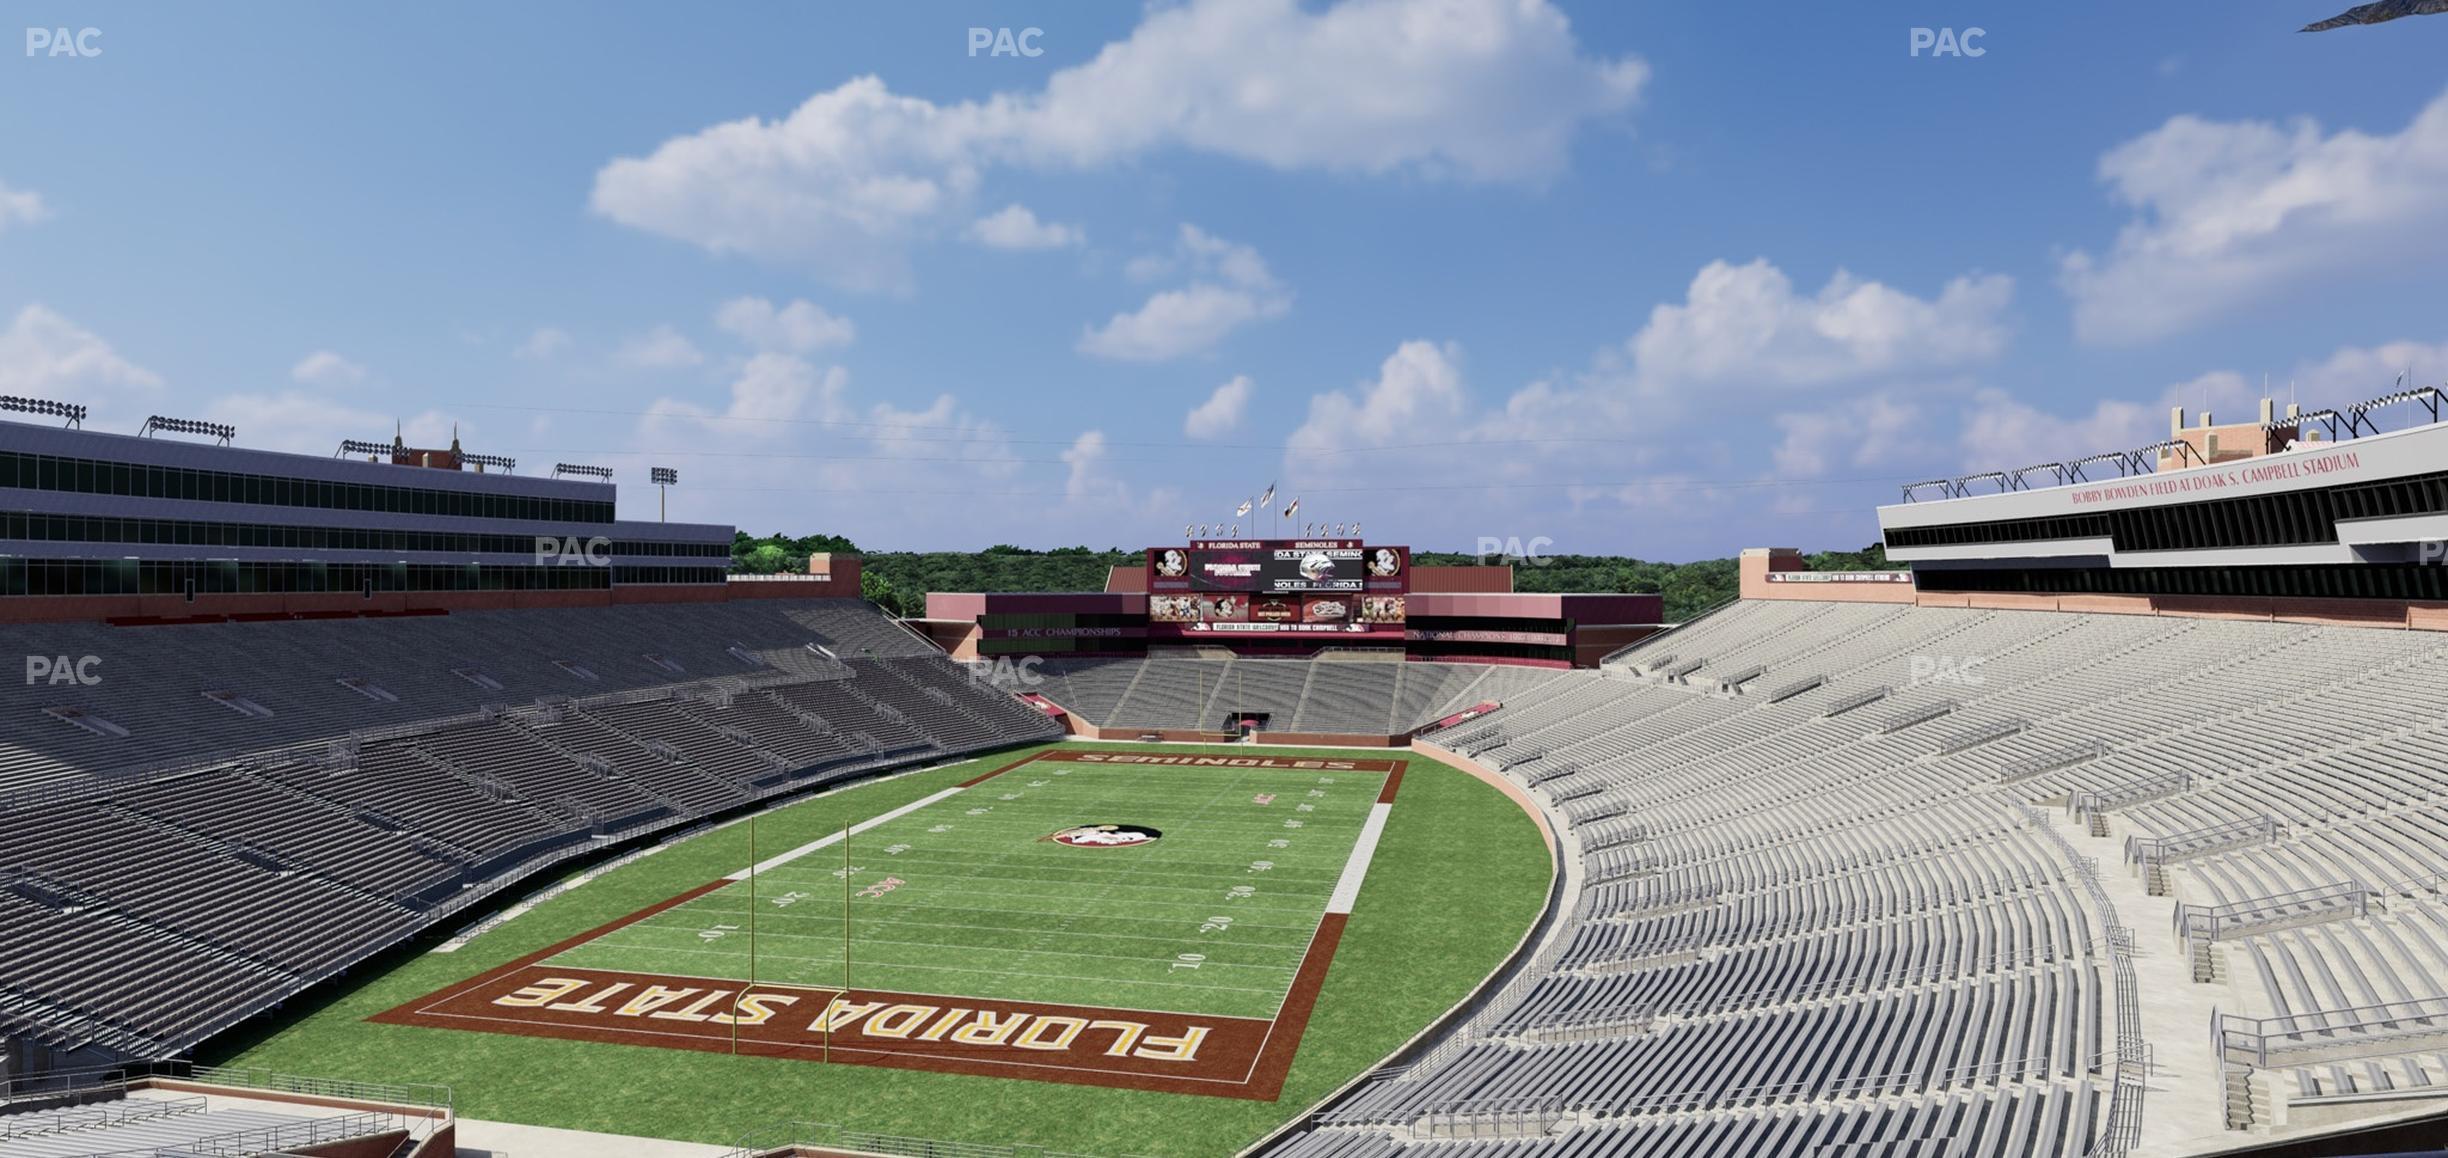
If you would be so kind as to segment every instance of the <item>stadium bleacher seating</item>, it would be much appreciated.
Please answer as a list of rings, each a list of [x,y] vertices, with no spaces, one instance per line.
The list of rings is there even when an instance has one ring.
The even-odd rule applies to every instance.
[[[1391,1155],[2124,1154],[2140,1134],[2140,1061],[2150,1050],[2205,1049],[2211,1027],[2140,1012],[2126,927],[2109,895],[2161,894],[2219,916],[2217,943],[2196,949],[2197,979],[2255,1021],[2306,1064],[2215,1062],[2217,1090],[2192,1090],[2236,1128],[2252,1125],[2255,1081],[2290,1099],[2366,1095],[2448,1083],[2448,714],[2448,636],[2307,624],[1858,604],[1745,601],[1610,656],[1601,669],[1445,701],[1499,699],[1505,707],[1432,738],[1530,788],[1559,827],[1567,865],[1562,916],[1499,990],[1417,1055],[1371,1076],[1269,1152],[1311,1158]]]
[[[300,623],[114,628],[83,624],[16,628],[34,648],[104,647],[108,674],[98,686],[12,688],[0,701],[16,751],[47,764],[41,784],[0,796],[0,1035],[20,1035],[62,1051],[90,1048],[123,1056],[167,1056],[422,929],[544,864],[731,808],[880,769],[1060,736],[1060,726],[945,659],[862,602],[816,601]],[[65,726],[43,712],[62,704],[104,715],[126,728],[125,738]],[[190,729],[219,760],[150,767]],[[193,686],[215,680],[274,713],[268,719],[239,713]],[[397,701],[334,682],[353,672]],[[595,686],[573,678],[562,661],[599,675]],[[456,670],[481,670],[491,687]]]
[[[1093,723],[1114,728],[1218,729],[1233,712],[1267,713],[1271,731],[1369,735],[1396,735],[1475,703],[1543,685],[1563,674],[1556,669],[1459,663],[1400,662],[1398,653],[1355,650],[1306,659],[1161,657],[1054,661],[1036,669],[1044,683],[1034,689]]]
[[[99,658],[94,684],[8,681],[0,694],[0,795],[80,775],[252,754],[373,728],[469,713],[489,704],[528,702],[548,696],[587,697],[726,676],[821,673],[839,664],[808,648],[822,646],[840,660],[939,655],[931,646],[860,601],[836,599],[683,604],[355,619],[131,627],[86,622],[12,625],[5,632],[27,654]],[[210,693],[228,693],[269,713],[249,714]],[[72,722],[104,720],[125,736]]]
[[[447,1088],[428,1086],[377,1085],[161,1062],[84,1078],[72,1092],[56,1082],[0,1083],[0,1158],[202,1158],[206,1155],[429,1152],[434,1148],[415,1149],[453,1127]]]

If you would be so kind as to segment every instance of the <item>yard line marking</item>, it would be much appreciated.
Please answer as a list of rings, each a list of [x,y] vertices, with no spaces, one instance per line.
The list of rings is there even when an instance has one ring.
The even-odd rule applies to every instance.
[[[1151,940],[1173,943],[1181,941],[1178,931],[1152,936],[1114,932],[1111,928],[1120,923],[1131,922],[1175,928],[1181,923],[1177,918],[1109,916],[1102,918],[1108,925],[1093,935],[1101,939]],[[841,917],[831,914],[804,914],[778,912],[762,914],[763,922],[778,924],[813,924],[836,930],[831,934],[820,934],[837,938]],[[915,923],[925,928],[957,929],[1005,933],[1031,933],[1041,931],[1025,925],[984,925],[929,920]],[[694,935],[704,927],[702,923],[659,923],[651,919],[636,924],[630,928],[663,930]],[[937,907],[929,906],[924,912],[947,912],[1032,913],[1039,916],[1066,916],[1068,911],[1018,910]],[[1235,929],[1282,930],[1304,940],[1314,926],[1277,926],[1236,921]],[[745,911],[725,909],[710,915],[729,916]]]
[[[838,830],[819,839],[728,875],[723,879],[731,881],[744,881],[753,873],[760,875],[780,866],[830,846],[842,839],[843,834]],[[963,790],[956,785],[851,826],[849,832],[855,835],[958,794]]]
[[[737,956],[736,951],[657,943],[649,944],[615,941],[614,937],[628,934],[633,930],[623,930],[599,939],[599,943],[618,949],[635,949],[662,952],[704,953]],[[1014,955],[1038,953],[1128,962],[1134,964],[1148,964],[1151,959],[1117,954],[1071,951],[1047,948],[1016,950]],[[965,947],[937,942],[906,941],[872,937],[862,940],[861,944],[903,946],[934,950]],[[1211,960],[1206,963],[1221,968],[1250,968],[1292,972],[1298,964],[1296,959],[1292,965]],[[838,939],[823,935],[783,933],[776,932],[764,937],[832,943]],[[787,960],[838,960],[837,956],[819,957],[761,954]],[[870,963],[896,967],[929,967],[924,964],[878,960]]]
[[[1328,902],[1326,912],[1350,915],[1391,809],[1390,803],[1375,803],[1354,845],[1341,878]]]
[[[1260,988],[1142,979],[1122,979],[1020,970],[975,968],[923,963],[891,963],[893,968],[1071,981],[1086,981],[1102,986],[1130,985],[1135,986],[1153,986],[1204,991],[1254,993],[1280,996],[1285,991],[1282,986]],[[777,960],[806,962],[829,965],[838,961],[838,957],[807,957],[784,954],[764,954]],[[672,946],[667,951],[708,955],[725,955],[724,951]],[[634,970],[605,970],[601,967],[569,962],[569,968],[621,972]],[[1205,1014],[1209,1016],[1249,1016],[1254,1020],[1254,1015]],[[731,978],[733,984],[743,983],[737,978]],[[801,984],[796,982],[775,982],[779,984]],[[996,996],[988,994],[972,994],[971,996]],[[1004,1000],[1037,1000],[1008,998]]]

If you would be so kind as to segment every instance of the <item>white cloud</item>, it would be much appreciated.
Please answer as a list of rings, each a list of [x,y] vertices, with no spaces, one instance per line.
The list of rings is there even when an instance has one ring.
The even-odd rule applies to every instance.
[[[0,329],[0,394],[27,395],[55,401],[87,404],[98,409],[112,399],[131,395],[150,395],[164,385],[160,376],[123,358],[107,342],[41,304],[31,304],[23,307],[5,329]]]
[[[1115,360],[1145,362],[1165,361],[1207,349],[1235,329],[1251,322],[1281,315],[1287,307],[1282,299],[1261,298],[1242,290],[1204,283],[1153,294],[1138,310],[1116,314],[1105,325],[1087,330],[1076,345],[1082,353]]]
[[[332,351],[318,350],[304,357],[292,368],[291,376],[293,380],[302,384],[326,387],[339,387],[360,384],[368,377],[364,367]]]
[[[1239,375],[1218,386],[1208,397],[1186,415],[1183,428],[1185,436],[1195,439],[1213,439],[1233,432],[1241,426],[1254,390],[1253,382],[1247,375]]]
[[[2078,250],[2063,260],[2060,283],[2074,301],[2076,334],[2087,343],[2130,343],[2161,337],[2206,322],[2221,312],[2303,290],[2308,284],[2448,251],[2448,200],[2439,194],[2448,177],[2448,94],[2442,94],[2397,134],[2376,136],[2345,128],[2328,135],[2310,120],[2215,122],[2182,115],[2105,153],[2097,170],[2114,198],[2136,214],[2104,255]]]
[[[1639,332],[1600,353],[1590,368],[1564,382],[1536,381],[1518,388],[1494,409],[1477,409],[1467,395],[1456,346],[1408,341],[1381,367],[1378,379],[1358,392],[1334,391],[1312,398],[1309,419],[1292,438],[1296,451],[1420,441],[1511,442],[1499,452],[1459,458],[1475,467],[1533,473],[1553,461],[1547,449],[1581,442],[1569,452],[1576,460],[1615,468],[1648,464],[1653,450],[1686,461],[1717,440],[1713,423],[1764,423],[1784,435],[1772,456],[1782,469],[1815,474],[1837,465],[1890,460],[1907,450],[1922,396],[1963,392],[1960,374],[2002,352],[2010,337],[2003,316],[2013,288],[2004,276],[1958,277],[1927,299],[1839,271],[1816,295],[1799,295],[1779,268],[1758,259],[1742,266],[1714,261],[1697,272],[1682,301],[1657,305]],[[1805,398],[1808,410],[1756,409]],[[1456,456],[1429,456],[1436,470],[1450,472]],[[1748,452],[1722,469],[1750,470]]]
[[[1649,70],[1638,58],[1600,59],[1583,56],[1564,15],[1542,0],[1351,0],[1313,12],[1293,0],[1195,0],[1149,13],[1128,38],[1049,78],[1044,88],[949,105],[892,93],[876,76],[857,78],[815,95],[781,119],[743,118],[667,140],[646,156],[618,158],[598,171],[590,200],[592,210],[615,221],[723,253],[800,263],[853,290],[902,290],[911,284],[906,247],[968,218],[984,172],[1004,166],[1095,168],[1169,148],[1191,149],[1273,167],[1382,174],[1395,171],[1481,182],[1541,183],[1564,169],[1571,140],[1585,123],[1625,113],[1638,97]]]
[[[843,413],[839,400],[848,382],[847,372],[837,366],[823,371],[803,359],[786,353],[765,352],[748,359],[730,385],[727,406],[719,413],[693,403],[665,398],[649,406],[644,422],[649,428],[662,430],[675,420],[692,420],[705,432],[722,439],[781,438],[789,432],[779,425],[810,417],[821,419],[839,418]]]
[[[2233,370],[2214,370],[2165,387],[2146,402],[2109,398],[2074,416],[2052,414],[1997,390],[1981,391],[1965,414],[1959,438],[1963,467],[1973,470],[2011,469],[2034,462],[2065,461],[2098,453],[2135,449],[2167,439],[2172,409],[2184,406],[2189,424],[2198,423],[2206,410],[2220,423],[2257,421],[2259,400],[2269,396],[2280,413],[2292,399],[2308,411],[2344,405],[2394,393],[2398,376],[2412,370],[2411,384],[2436,384],[2448,375],[2448,342],[2397,341],[2369,347],[2342,347],[2321,360],[2301,362],[2283,377],[2271,376],[2265,390],[2260,380]],[[2428,417],[2409,405],[2394,420],[2382,411],[2384,429]]]
[[[1184,286],[1154,293],[1136,310],[1116,314],[1102,326],[1086,329],[1076,346],[1081,353],[1115,360],[1149,362],[1164,361],[1209,349],[1232,331],[1252,322],[1281,316],[1290,309],[1291,295],[1271,274],[1262,258],[1249,246],[1220,239],[1185,222],[1171,253],[1133,263],[1161,262],[1164,269],[1187,269],[1195,280]]]
[[[1539,181],[1563,169],[1570,140],[1582,123],[1628,110],[1648,78],[1647,66],[1633,56],[1613,61],[1582,57],[1564,15],[1542,0],[1352,0],[1312,12],[1292,0],[1208,0],[1152,13],[1125,42],[1109,45],[1088,63],[1054,74],[1041,96],[1010,101],[1023,140],[1034,155],[1091,164],[1163,146],[1181,146],[1287,169],[1312,168],[1379,173],[1403,169],[1475,181]]]
[[[1927,432],[1925,412],[1917,405],[1881,392],[1832,409],[1776,415],[1772,423],[1784,436],[1771,455],[1777,475],[1794,478],[1824,477],[1838,467],[1864,468],[1895,460],[1916,451]]]
[[[1168,487],[1144,489],[1110,471],[1111,448],[1106,434],[1098,429],[1081,433],[1058,457],[1066,467],[1063,510],[1055,513],[1081,534],[1112,535],[1121,527],[1135,526],[1149,535],[1164,533],[1149,528],[1160,523],[1167,527],[1182,511],[1180,492]]]
[[[204,404],[207,418],[236,426],[240,444],[250,448],[329,456],[344,438],[388,442],[384,435],[399,430],[411,446],[446,447],[456,431],[472,450],[482,449],[475,427],[459,423],[438,411],[428,410],[406,420],[341,402],[309,391],[286,390],[276,394],[241,394],[219,397]]]
[[[1065,492],[1067,498],[1076,500],[1114,491],[1120,484],[1102,476],[1100,468],[1109,452],[1105,435],[1100,430],[1090,430],[1082,433],[1060,456],[1069,469]]]
[[[1407,536],[1541,536],[1668,558],[1723,555],[1732,535],[1833,535],[1846,547],[1863,541],[1875,496],[1828,480],[1890,470],[1939,471],[1953,448],[1928,426],[1971,392],[1973,375],[2007,348],[2012,283],[2003,277],[1964,276],[1927,295],[1841,272],[1809,293],[1765,260],[1740,265],[1717,261],[1699,270],[1681,298],[1658,305],[1634,334],[1601,350],[1586,367],[1481,396],[1471,388],[1460,350],[1450,343],[1407,341],[1362,385],[1314,396],[1281,467],[1287,490],[1309,496],[1312,510],[1348,513],[1357,494],[1382,526]],[[1626,539],[1625,514],[1638,514],[1638,541]]]
[[[1839,270],[1815,296],[1798,296],[1788,276],[1762,258],[1740,266],[1714,261],[1696,274],[1682,303],[1658,305],[1642,330],[1625,344],[1641,393],[1655,395],[1705,385],[1728,385],[1752,391],[1788,390],[1864,377],[1959,365],[1991,358],[2005,347],[2010,333],[2002,316],[2012,297],[2012,281],[2001,274],[1952,279],[1935,298],[1925,299]]]
[[[1296,457],[1302,452],[1391,442],[1398,436],[1428,438],[1462,419],[1467,405],[1458,346],[1413,339],[1402,344],[1380,364],[1378,376],[1353,391],[1337,390],[1313,396],[1307,421],[1288,440]]]
[[[1041,221],[1025,206],[1014,203],[994,213],[977,218],[968,229],[968,236],[986,247],[1005,250],[1034,250],[1058,248],[1081,244],[1085,241],[1084,231],[1077,226]]]
[[[2308,362],[2298,367],[2290,380],[2307,410],[2365,400],[2420,386],[2438,386],[2448,381],[2448,342],[2430,343],[2403,340],[2372,347],[2345,347],[2319,362]],[[2401,374],[2407,378],[2401,386],[2398,381]]]
[[[1966,470],[2006,470],[2038,462],[2065,461],[2101,452],[2129,450],[2165,439],[2168,409],[2121,399],[2100,400],[2088,413],[2064,417],[2046,412],[1994,387],[1978,391],[1963,418],[1958,437],[1962,455],[1959,465]],[[2242,379],[2228,372],[2204,377],[2174,388],[2196,399],[2211,390],[2223,398],[2242,388]]]
[[[513,356],[519,359],[537,361],[549,359],[570,348],[573,343],[571,335],[559,328],[547,326],[537,329],[513,351]]]
[[[717,326],[759,349],[806,353],[825,348],[848,345],[855,339],[855,327],[848,319],[838,317],[805,300],[795,300],[779,309],[766,299],[743,296],[719,306],[715,316]]]
[[[615,362],[626,368],[638,370],[677,370],[699,365],[704,361],[704,355],[690,340],[669,325],[659,325],[649,333],[626,340],[615,354]]]
[[[34,191],[14,189],[0,181],[0,233],[12,227],[40,222],[49,216],[49,211],[40,195]]]

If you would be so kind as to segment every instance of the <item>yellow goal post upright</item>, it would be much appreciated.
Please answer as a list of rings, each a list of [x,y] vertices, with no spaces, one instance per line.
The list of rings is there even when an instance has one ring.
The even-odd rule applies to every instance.
[[[746,982],[734,999],[731,1020],[731,1053],[738,1056],[740,1018],[743,1004],[755,988],[757,976],[757,880],[759,865],[757,830],[759,817],[753,812],[748,819],[748,852],[749,866],[746,874],[747,894],[746,930],[748,945],[748,966]]]

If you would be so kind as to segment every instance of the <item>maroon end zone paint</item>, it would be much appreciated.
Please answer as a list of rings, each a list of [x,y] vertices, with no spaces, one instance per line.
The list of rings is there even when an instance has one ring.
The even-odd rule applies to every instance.
[[[1268,1101],[1279,1096],[1345,925],[1342,913],[1323,917],[1276,1018],[1264,1019],[761,983],[546,965],[525,958],[369,1018],[373,1022],[716,1052],[782,1058]]]

